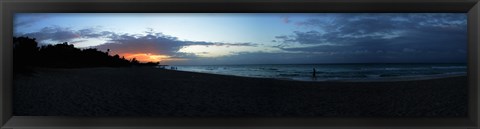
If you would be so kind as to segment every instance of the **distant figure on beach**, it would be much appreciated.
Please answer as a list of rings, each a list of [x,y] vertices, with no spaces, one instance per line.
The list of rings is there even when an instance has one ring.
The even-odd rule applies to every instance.
[[[316,79],[316,70],[317,69],[313,68],[312,77],[314,79]]]

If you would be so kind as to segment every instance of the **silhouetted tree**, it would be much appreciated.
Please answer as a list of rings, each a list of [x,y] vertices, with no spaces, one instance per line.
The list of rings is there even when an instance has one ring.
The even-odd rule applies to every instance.
[[[136,60],[136,58],[132,58],[131,63],[134,64],[139,64],[139,62],[140,61]]]
[[[37,48],[38,43],[37,43],[35,38],[24,37],[21,37],[17,38],[13,38],[13,50],[14,48],[13,55],[14,55],[13,62],[13,66],[14,70],[18,70],[23,71],[28,67],[34,66],[37,60],[35,57],[38,52],[38,46]]]
[[[38,47],[38,43],[36,42],[34,38],[24,37],[13,37],[14,45],[14,68],[18,68],[22,69],[26,67],[58,67],[67,68],[90,67],[123,67],[135,65],[146,66],[154,66],[159,64],[159,62],[155,63],[151,62],[145,63],[141,63],[134,58],[130,61],[118,55],[110,56],[109,53],[109,49],[105,52],[100,51],[95,48],[91,48],[83,49],[75,48],[73,44],[69,44],[65,42],[61,44],[49,45]]]

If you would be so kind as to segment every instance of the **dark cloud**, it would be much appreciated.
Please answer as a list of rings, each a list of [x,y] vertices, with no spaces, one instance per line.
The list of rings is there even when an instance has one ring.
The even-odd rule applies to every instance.
[[[73,43],[77,43],[87,41],[83,39],[94,38],[104,38],[109,40],[106,43],[95,46],[91,46],[105,51],[109,49],[114,53],[118,54],[125,53],[144,53],[159,54],[180,57],[191,57],[191,55],[183,53],[180,53],[177,51],[183,47],[193,45],[216,46],[255,46],[258,44],[250,43],[230,43],[214,42],[192,41],[184,41],[180,40],[176,37],[165,35],[161,33],[156,33],[151,29],[147,30],[147,34],[143,35],[139,34],[119,34],[114,32],[108,31],[101,31],[97,28],[87,28],[78,30],[74,30],[70,28],[58,27],[45,27],[39,31],[30,33],[20,34],[17,36],[24,36],[33,37],[37,39],[40,43],[47,41],[52,41],[56,43],[68,42]]]
[[[44,28],[43,28],[39,31],[30,33],[22,34],[22,36],[34,37],[35,38],[39,41],[41,42],[47,40],[55,41],[60,42],[66,42],[76,38],[80,38],[80,35],[74,31],[73,32],[70,28],[54,27],[46,27]]]
[[[126,34],[121,35],[115,35],[111,37],[112,39],[107,43],[96,46],[94,47],[104,50],[109,49],[113,51],[111,52],[118,53],[138,53],[141,51],[142,53],[163,54],[171,55],[176,53],[181,47],[193,44],[192,42],[187,42],[176,40],[178,38],[161,35],[149,35],[141,36],[135,37],[137,36]],[[201,42],[198,44],[202,44]]]
[[[163,33],[151,33],[146,35],[136,35],[124,34],[120,35],[114,34],[110,37],[108,37],[112,39],[108,43],[102,44],[94,47],[104,50],[110,49],[114,53],[147,53],[167,55],[177,57],[186,57],[191,55],[186,54],[177,52],[178,50],[186,46],[196,45],[211,46],[256,46],[256,44],[250,43],[227,43],[213,42],[191,41],[186,41],[178,40],[178,38],[162,34]]]
[[[107,31],[98,32],[96,28],[89,28],[78,30],[74,30],[70,28],[54,26],[52,27],[45,27],[40,30],[36,32],[27,33],[21,34],[15,34],[18,36],[26,36],[35,38],[41,43],[45,43],[45,41],[62,42],[77,42],[79,41],[74,41],[75,39],[84,38],[95,38],[106,37],[111,35],[115,33]]]
[[[323,19],[317,18],[313,18],[295,24],[315,29],[311,31],[296,31],[289,35],[276,36],[275,41],[280,43],[277,47],[286,51],[309,53],[337,53],[362,58],[369,58],[369,60],[386,60],[393,61],[408,60],[415,61],[434,60],[437,62],[466,62],[466,54],[465,54],[467,43],[466,14],[340,14],[334,15],[330,14],[326,16],[322,15]],[[298,47],[301,46],[310,45],[306,47]],[[377,52],[386,52],[379,54]],[[362,57],[358,56],[362,53]]]
[[[26,33],[20,35],[37,38],[37,41],[72,42],[81,42],[89,38],[103,38],[109,40],[105,43],[94,47],[104,50],[110,49],[112,53],[120,54],[125,53],[146,53],[166,55],[176,58],[189,59],[172,61],[172,63],[181,64],[273,64],[320,63],[341,63],[396,62],[465,62],[467,41],[466,14],[442,14],[438,13],[430,14],[367,14],[355,13],[353,14],[322,14],[300,22],[293,21],[286,16],[282,19],[284,23],[299,25],[305,31],[294,31],[288,35],[281,35],[275,36],[272,42],[276,43],[276,47],[284,51],[275,53],[261,52],[250,52],[236,53],[226,56],[211,58],[203,58],[191,53],[184,53],[178,52],[181,48],[192,45],[213,46],[258,46],[253,43],[231,43],[196,41],[183,41],[175,37],[156,32],[152,29],[147,29],[144,34],[122,34],[109,31],[102,31],[98,28],[88,28],[77,30],[60,27],[46,27],[37,32]],[[29,24],[28,19],[27,21],[15,23],[16,25]]]
[[[28,27],[35,23],[47,18],[48,18],[48,15],[36,14],[25,14],[23,15],[17,15],[15,16],[14,25],[16,27]]]

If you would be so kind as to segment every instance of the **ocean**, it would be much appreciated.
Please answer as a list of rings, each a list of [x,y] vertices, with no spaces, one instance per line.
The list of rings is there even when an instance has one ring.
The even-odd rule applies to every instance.
[[[397,63],[393,64],[372,63],[368,64],[272,64],[250,65],[190,65],[174,66],[180,71],[185,71],[216,74],[248,77],[267,78],[307,81],[340,81],[344,80],[365,81],[405,80],[413,80],[445,77],[466,75],[467,71],[467,67],[465,63],[462,64],[456,63],[457,64],[433,63],[428,64],[424,63],[419,64],[409,63]],[[313,77],[313,69],[315,69],[316,77]]]

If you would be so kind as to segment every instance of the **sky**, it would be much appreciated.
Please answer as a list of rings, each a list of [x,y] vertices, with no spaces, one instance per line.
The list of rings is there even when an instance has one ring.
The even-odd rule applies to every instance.
[[[229,64],[310,64],[333,63],[463,63],[467,61],[467,18],[465,13],[17,13],[14,18],[14,36],[26,36],[34,38],[42,45],[63,43],[67,42],[79,48],[96,48],[102,51],[109,49],[111,55],[117,54],[129,59],[135,58],[143,62],[151,61],[169,65],[206,65]]]

